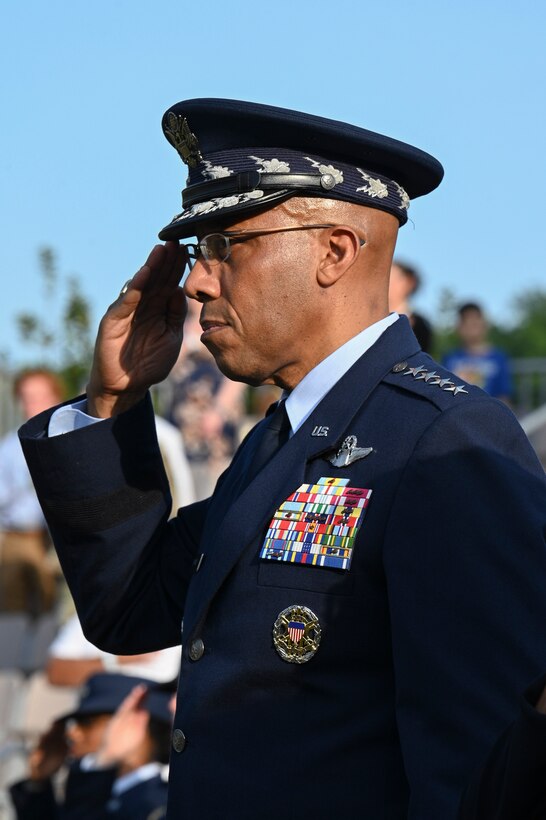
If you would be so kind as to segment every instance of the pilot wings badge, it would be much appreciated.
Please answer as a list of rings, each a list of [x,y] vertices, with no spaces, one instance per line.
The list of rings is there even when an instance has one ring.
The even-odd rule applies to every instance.
[[[328,460],[334,467],[345,467],[360,459],[364,458],[374,451],[372,447],[361,448],[357,447],[357,438],[353,434],[345,438],[340,448],[335,455],[328,458]]]

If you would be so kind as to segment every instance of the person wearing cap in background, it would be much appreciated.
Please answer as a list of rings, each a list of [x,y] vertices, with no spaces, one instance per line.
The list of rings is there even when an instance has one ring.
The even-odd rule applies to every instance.
[[[293,111],[239,101],[200,99],[175,104],[164,116],[164,131],[190,170],[182,210],[159,235],[167,244],[155,247],[144,266],[125,286],[101,322],[86,398],[37,417],[21,428],[22,443],[87,637],[109,652],[139,653],[182,642],[182,662],[172,744],[168,817],[276,818],[285,817],[453,820],[467,780],[500,732],[516,716],[519,692],[546,668],[546,615],[545,484],[542,469],[510,410],[448,372],[421,351],[406,317],[388,313],[388,283],[396,236],[413,198],[433,191],[444,174],[438,161],[416,148],[354,126]],[[225,375],[252,385],[273,383],[284,389],[284,399],[247,436],[209,499],[183,509],[168,523],[170,502],[155,439],[148,386],[165,378],[176,359],[182,336],[186,297],[178,284],[185,267],[184,293],[201,304],[202,339]],[[194,234],[198,244],[177,245]]]
[[[9,790],[19,820],[99,820],[116,817],[120,820],[158,820],[166,814],[167,784],[162,771],[168,760],[172,715],[169,704],[173,692],[148,680],[114,674],[99,674],[90,677],[83,689],[77,709],[72,713],[56,720],[31,753],[29,759],[30,777],[12,785]],[[52,779],[66,762],[70,763],[64,798],[58,798]]]

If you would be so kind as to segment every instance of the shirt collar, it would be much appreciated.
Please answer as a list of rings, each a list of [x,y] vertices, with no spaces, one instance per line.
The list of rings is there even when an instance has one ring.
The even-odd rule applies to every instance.
[[[388,327],[398,320],[399,316],[396,312],[391,314],[366,328],[337,349],[312,369],[298,384],[286,398],[286,409],[293,433],[297,431],[328,392],[361,356],[375,343]]]
[[[141,766],[141,767],[122,776],[115,781],[112,788],[112,795],[118,796],[140,783],[153,778],[162,773],[162,766],[156,762],[152,762]]]

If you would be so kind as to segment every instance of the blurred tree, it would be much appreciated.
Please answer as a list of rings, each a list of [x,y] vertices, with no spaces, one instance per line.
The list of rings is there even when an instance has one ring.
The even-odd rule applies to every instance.
[[[91,311],[89,303],[82,291],[77,277],[59,277],[55,252],[51,247],[42,247],[39,252],[40,273],[44,289],[44,305],[43,314],[21,313],[16,318],[19,334],[23,342],[39,350],[32,365],[46,365],[56,370],[62,377],[65,382],[69,395],[80,393],[85,383],[91,362],[93,346],[91,336]],[[60,317],[56,326],[51,326],[51,317],[56,315]]]
[[[495,326],[491,331],[491,339],[493,343],[503,348],[510,356],[522,358],[531,357],[546,357],[546,291],[539,289],[526,291],[514,300],[514,323],[510,328]]]

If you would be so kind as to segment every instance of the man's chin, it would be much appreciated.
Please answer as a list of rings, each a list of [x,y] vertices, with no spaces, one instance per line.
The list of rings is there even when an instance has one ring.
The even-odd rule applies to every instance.
[[[270,377],[259,374],[247,368],[239,361],[233,361],[233,359],[223,356],[219,351],[211,350],[212,355],[213,355],[217,366],[221,373],[232,381],[242,382],[254,387],[269,383],[273,383]]]

